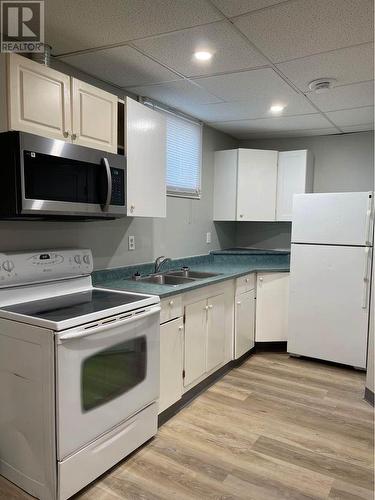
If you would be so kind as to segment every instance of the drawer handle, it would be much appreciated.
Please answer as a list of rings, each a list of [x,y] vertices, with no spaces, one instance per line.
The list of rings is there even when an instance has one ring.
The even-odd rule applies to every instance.
[[[170,302],[169,300],[169,305],[172,306],[174,305],[174,301],[172,299]]]

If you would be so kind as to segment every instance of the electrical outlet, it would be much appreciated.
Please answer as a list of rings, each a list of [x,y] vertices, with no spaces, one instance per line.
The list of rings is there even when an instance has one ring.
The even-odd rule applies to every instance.
[[[135,236],[128,236],[128,250],[131,251],[135,250]]]
[[[207,232],[206,235],[206,242],[207,244],[211,243],[211,232]]]

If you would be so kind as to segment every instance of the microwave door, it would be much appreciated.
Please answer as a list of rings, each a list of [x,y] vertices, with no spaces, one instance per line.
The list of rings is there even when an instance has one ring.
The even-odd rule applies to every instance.
[[[125,158],[117,155],[105,154],[75,145],[70,145],[67,151],[63,150],[61,156],[35,150],[21,149],[21,179],[22,213],[39,216],[47,215],[60,216],[99,217],[113,217],[126,215],[125,194]],[[93,161],[85,161],[89,159]]]

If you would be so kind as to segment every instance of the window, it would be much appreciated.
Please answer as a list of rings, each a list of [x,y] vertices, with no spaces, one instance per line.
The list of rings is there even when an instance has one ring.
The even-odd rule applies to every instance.
[[[167,195],[194,198],[200,198],[201,188],[202,143],[202,123],[179,115],[147,100],[143,103],[148,105],[161,112],[165,115],[167,122],[167,171],[166,175],[167,183]]]

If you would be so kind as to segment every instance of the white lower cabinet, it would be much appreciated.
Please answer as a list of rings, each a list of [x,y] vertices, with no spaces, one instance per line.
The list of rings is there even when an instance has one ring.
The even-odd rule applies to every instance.
[[[256,331],[255,338],[256,342],[287,341],[288,319],[288,302],[289,280],[289,273],[281,273],[271,272],[269,273],[258,273],[257,278],[256,305]]]
[[[234,353],[235,353],[234,358],[237,359],[254,347],[255,343],[255,289],[253,289],[235,296],[235,332],[234,336],[235,340]]]
[[[223,363],[225,359],[225,342],[226,338],[225,327],[225,298],[223,293],[209,298],[200,300],[185,307],[185,334],[184,367],[185,371],[184,386],[188,386],[201,377]]]
[[[183,365],[183,334],[184,327],[183,322],[183,318],[176,319],[160,325],[160,385],[159,408],[158,413],[162,412],[181,398],[183,387],[182,379]]]
[[[207,343],[206,366],[206,370],[210,371],[221,364],[224,360],[225,334],[225,324],[224,295],[222,294],[208,299],[207,324]]]

